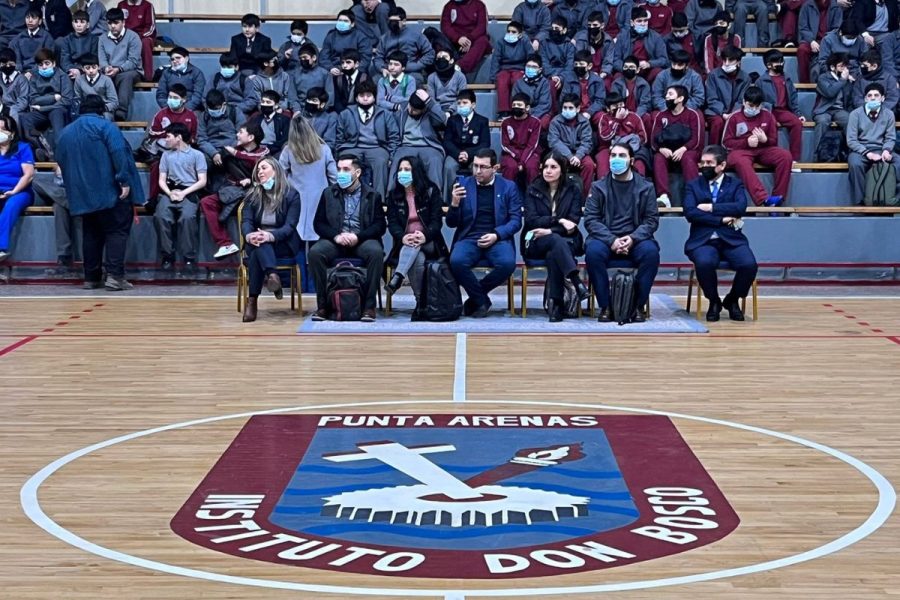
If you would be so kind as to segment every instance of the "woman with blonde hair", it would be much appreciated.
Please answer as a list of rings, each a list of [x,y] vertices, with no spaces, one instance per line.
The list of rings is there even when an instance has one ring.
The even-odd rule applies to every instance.
[[[267,156],[256,163],[251,176],[251,186],[244,199],[242,212],[241,233],[246,243],[245,249],[249,274],[249,298],[243,314],[243,322],[256,321],[258,309],[258,298],[264,285],[279,300],[283,295],[281,279],[276,270],[278,258],[294,258],[299,251],[301,243],[297,228],[300,211],[300,196],[290,185],[283,169],[277,160]]]
[[[279,160],[292,187],[301,194],[302,200],[299,222],[297,229],[301,239],[308,242],[316,241],[320,237],[315,233],[313,222],[322,192],[328,187],[336,182],[337,173],[336,164],[330,149],[315,131],[307,119],[299,115],[295,115],[292,120],[289,132],[288,143],[283,150]]]

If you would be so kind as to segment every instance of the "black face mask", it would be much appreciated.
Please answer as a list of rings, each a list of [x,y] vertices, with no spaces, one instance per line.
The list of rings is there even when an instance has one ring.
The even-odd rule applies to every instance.
[[[684,76],[686,71],[686,69],[680,69],[670,68],[671,74],[674,78],[678,79]]]
[[[712,32],[716,35],[718,36],[722,36],[726,34],[729,28],[720,26],[715,26],[717,27],[712,28]]]
[[[704,166],[699,169],[701,174],[707,181],[711,181],[717,178],[718,174],[716,172],[716,168],[713,166]]]
[[[784,72],[784,65],[782,64],[776,64],[771,67],[772,71],[777,75],[782,75]]]
[[[353,75],[355,73],[357,69],[355,68],[342,68],[341,71],[344,75],[349,76]]]
[[[312,64],[310,60],[302,59],[299,62],[300,67],[305,70],[309,70],[311,68]]]
[[[401,29],[401,25],[399,21],[389,21],[388,23],[389,31],[396,35],[400,33]]]
[[[15,65],[2,65],[4,66],[0,66],[0,72],[7,76],[11,75],[16,69]]]
[[[436,59],[434,64],[437,71],[442,73],[451,70],[451,66],[449,60],[441,58]]]
[[[320,104],[314,103],[307,101],[305,104],[306,111],[310,114],[317,114],[320,110]]]
[[[666,99],[665,102],[668,111],[672,111],[676,108],[677,104],[676,100]]]
[[[275,106],[269,105],[260,105],[260,112],[263,116],[268,117],[272,115],[275,111]]]
[[[626,69],[622,71],[625,78],[630,80],[635,78],[637,75],[637,71],[633,69]]]
[[[579,78],[583,78],[587,73],[588,69],[585,67],[579,67],[577,66],[573,68],[575,73]]]
[[[523,108],[513,107],[511,110],[511,114],[516,118],[520,118],[526,115],[526,110]]]
[[[562,32],[550,30],[549,39],[553,42],[558,44],[565,42],[565,36]]]
[[[602,32],[602,28],[600,27],[588,27],[587,30],[590,37],[595,37],[599,36]]]
[[[875,70],[865,65],[861,65],[860,67],[860,71],[862,75],[867,76],[874,72]]]
[[[358,106],[363,110],[367,110],[373,107],[374,106],[374,102],[369,104],[364,104],[361,102],[357,101]]]

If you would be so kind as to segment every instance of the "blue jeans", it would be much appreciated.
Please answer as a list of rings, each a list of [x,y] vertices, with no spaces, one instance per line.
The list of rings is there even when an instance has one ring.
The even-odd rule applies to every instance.
[[[489,248],[478,248],[476,239],[463,239],[456,242],[453,246],[450,257],[450,267],[458,283],[465,289],[470,300],[479,307],[489,305],[489,293],[508,279],[515,270],[516,265],[514,244],[510,241],[499,241]],[[486,260],[493,269],[479,281],[472,269],[477,266],[482,260]]]
[[[609,291],[610,293],[608,270],[611,262],[613,267],[622,266],[637,267],[635,279],[638,306],[646,306],[649,300],[652,285],[658,271],[660,261],[659,246],[655,240],[645,240],[635,245],[628,255],[615,254],[607,244],[596,239],[589,239],[586,246],[586,263],[591,282],[595,292],[598,304],[600,309],[608,308],[610,304]]]
[[[10,249],[10,239],[12,231],[19,217],[25,209],[33,203],[33,195],[30,188],[26,191],[20,192],[2,201],[2,210],[0,210],[0,250],[7,251]]]

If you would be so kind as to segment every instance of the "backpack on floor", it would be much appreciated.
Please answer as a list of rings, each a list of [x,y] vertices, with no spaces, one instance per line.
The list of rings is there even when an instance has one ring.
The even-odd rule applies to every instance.
[[[846,162],[847,158],[847,153],[845,149],[845,144],[844,137],[839,130],[827,130],[821,138],[815,152],[816,162],[823,163],[835,163]]]
[[[453,275],[448,262],[445,258],[427,262],[425,266],[424,287],[421,294],[424,301],[424,307],[420,307],[421,316],[427,321],[453,321],[459,319],[463,311],[463,303],[459,286]]]
[[[337,321],[359,321],[362,315],[363,305],[363,293],[366,283],[366,275],[364,270],[354,266],[348,262],[341,262],[327,271],[326,288],[326,296],[332,318]]]
[[[579,300],[574,285],[568,278],[564,278],[563,282],[564,286],[564,293],[562,310],[564,318],[578,318]],[[543,297],[543,306],[545,311],[549,312],[549,288],[545,283]]]
[[[893,163],[880,161],[872,164],[865,176],[865,191],[863,201],[863,205],[878,207],[899,205],[896,193],[896,173]]]
[[[611,299],[611,316],[620,326],[633,321],[637,311],[636,290],[634,275],[633,271],[626,271],[618,270],[613,277],[610,295]]]

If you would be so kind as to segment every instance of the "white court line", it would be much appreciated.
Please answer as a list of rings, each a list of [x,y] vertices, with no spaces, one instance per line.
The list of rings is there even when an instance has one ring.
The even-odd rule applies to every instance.
[[[456,333],[456,340],[455,365],[453,391],[453,398],[454,402],[466,402],[467,352],[467,333]]]
[[[507,597],[588,594],[655,588],[709,581],[757,573],[790,566],[826,556],[847,548],[877,531],[891,515],[896,504],[896,493],[889,481],[871,466],[836,449],[789,434],[729,421],[664,411],[625,407],[557,402],[478,400],[469,402],[476,404],[547,407],[545,406],[658,415],[719,425],[769,436],[816,450],[845,463],[858,471],[870,481],[878,493],[878,504],[864,522],[851,531],[831,541],[807,551],[782,558],[728,569],[682,576],[625,582],[567,587],[445,590],[431,589],[374,588],[309,584],[235,576],[189,568],[153,561],[107,548],[86,540],[58,524],[43,511],[38,498],[41,485],[57,471],[77,459],[104,448],[157,433],[204,424],[259,415],[299,412],[328,409],[412,405],[417,407],[448,404],[448,400],[405,400],[334,404],[283,408],[211,417],[153,428],[116,437],[73,452],[52,462],[30,478],[20,490],[20,501],[26,516],[46,532],[75,547],[102,557],[151,570],[211,581],[267,588],[355,595],[392,595],[402,597],[433,597],[446,598],[452,594],[485,597]]]
[[[121,292],[110,292],[105,294],[91,295],[52,295],[6,296],[0,293],[0,300],[62,300],[73,299],[104,300],[113,299],[120,300],[155,299],[227,300],[234,303],[234,294],[222,295],[125,295]],[[900,295],[804,295],[770,295],[762,293],[759,298],[778,300],[810,300],[814,301],[825,300],[895,300],[900,299]],[[667,294],[673,298],[684,299],[686,294]],[[307,293],[304,297],[313,297],[314,293]],[[799,285],[795,287],[804,287]]]

